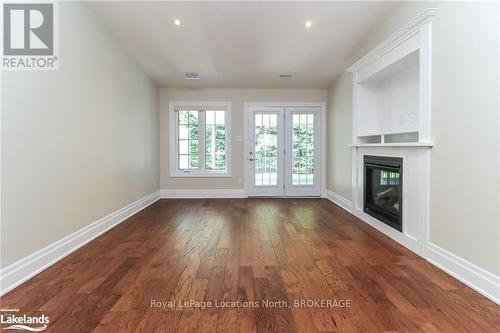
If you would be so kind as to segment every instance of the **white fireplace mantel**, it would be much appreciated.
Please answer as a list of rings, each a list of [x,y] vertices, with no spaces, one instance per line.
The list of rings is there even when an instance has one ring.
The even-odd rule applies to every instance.
[[[418,142],[411,143],[413,142],[409,142],[405,143],[382,143],[360,144],[362,143],[356,144],[351,144],[348,146],[353,147],[429,147],[429,148],[434,146],[434,144],[432,143]]]

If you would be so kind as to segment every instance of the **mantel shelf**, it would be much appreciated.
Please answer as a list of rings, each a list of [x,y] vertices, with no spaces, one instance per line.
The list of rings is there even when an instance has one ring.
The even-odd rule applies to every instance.
[[[428,148],[433,147],[433,145],[435,144],[431,143],[410,142],[406,143],[376,143],[356,144],[351,144],[348,146],[353,147],[430,147]]]

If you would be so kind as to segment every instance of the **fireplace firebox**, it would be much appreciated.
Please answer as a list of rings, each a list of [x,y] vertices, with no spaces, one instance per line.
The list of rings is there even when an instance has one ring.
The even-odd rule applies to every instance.
[[[402,232],[402,212],[403,208],[402,191],[402,182],[403,162],[402,158],[375,156],[364,155],[364,212],[397,230]]]

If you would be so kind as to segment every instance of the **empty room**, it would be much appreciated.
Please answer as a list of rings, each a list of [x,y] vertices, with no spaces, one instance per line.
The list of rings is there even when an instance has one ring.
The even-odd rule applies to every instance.
[[[14,1],[2,1],[0,236],[0,331],[56,332],[500,332],[500,2],[378,1]]]

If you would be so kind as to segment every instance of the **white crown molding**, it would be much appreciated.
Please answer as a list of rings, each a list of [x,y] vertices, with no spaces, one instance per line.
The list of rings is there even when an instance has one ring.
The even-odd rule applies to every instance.
[[[162,199],[179,199],[183,198],[187,199],[191,198],[192,199],[199,198],[197,199],[210,198],[246,198],[247,195],[244,189],[164,189],[160,191]]]
[[[418,32],[423,25],[431,21],[437,12],[437,8],[430,8],[426,9],[407,24],[401,28],[392,35],[377,46],[347,69],[348,72],[357,72],[399,45]]]
[[[160,199],[160,192],[157,191],[130,204],[102,218],[67,236],[32,254],[0,270],[0,295],[3,295],[31,278],[102,234]]]

